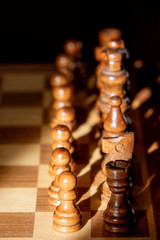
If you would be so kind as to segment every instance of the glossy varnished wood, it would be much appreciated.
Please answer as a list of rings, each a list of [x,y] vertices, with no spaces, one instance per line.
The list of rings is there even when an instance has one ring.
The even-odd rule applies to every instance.
[[[57,148],[53,150],[52,155],[52,161],[51,163],[53,167],[52,171],[55,176],[55,178],[48,190],[48,199],[49,203],[53,205],[53,206],[57,206],[61,203],[60,202],[58,194],[59,188],[58,181],[58,177],[61,173],[65,171],[69,171],[70,169],[69,163],[71,158],[70,155],[69,151],[65,148],[64,148],[60,147],[62,148]]]
[[[57,231],[66,232],[73,232],[77,231],[81,228],[82,224],[81,218],[82,218],[79,208],[76,206],[75,201],[77,197],[77,193],[75,189],[77,182],[76,176],[71,172],[65,172],[61,173],[58,179],[58,182],[60,189],[58,193],[59,198],[61,201],[60,205],[57,207],[54,213],[53,218],[53,226]]]
[[[113,163],[113,161],[106,164],[107,180],[111,193],[111,196],[106,209],[103,216],[104,218],[104,227],[107,231],[115,233],[124,233],[130,230],[132,226],[135,221],[134,216],[134,211],[132,210],[129,202],[126,195],[126,191],[128,186],[129,172],[130,172],[129,168],[131,167],[130,162],[126,161],[118,160],[114,161]]]

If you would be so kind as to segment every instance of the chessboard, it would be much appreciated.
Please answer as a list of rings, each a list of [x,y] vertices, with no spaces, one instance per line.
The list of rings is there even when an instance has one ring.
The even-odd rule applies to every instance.
[[[129,115],[132,120],[132,127],[135,133],[135,146],[133,160],[133,173],[134,177],[133,188],[133,198],[132,207],[135,211],[136,221],[136,225],[133,230],[126,234],[113,234],[103,230],[103,212],[106,208],[106,203],[102,202],[100,197],[101,191],[101,185],[105,179],[101,171],[101,160],[102,156],[98,148],[93,124],[88,125],[94,118],[91,107],[89,103],[95,97],[87,94],[86,89],[81,89],[77,97],[85,96],[84,101],[77,101],[76,112],[77,127],[73,134],[77,142],[78,148],[78,153],[76,161],[77,170],[77,185],[78,199],[77,203],[82,213],[82,227],[79,231],[72,233],[60,233],[53,229],[53,213],[55,208],[48,203],[48,188],[51,184],[52,180],[48,173],[52,150],[52,143],[51,132],[48,123],[47,112],[52,100],[51,90],[49,83],[49,79],[52,72],[52,64],[37,64],[6,66],[0,66],[0,239],[29,239],[41,239],[45,240],[54,239],[80,239],[93,239],[97,240],[110,239],[141,239],[150,240],[157,239],[158,215],[155,208],[159,209],[158,202],[154,202],[152,197],[155,193],[154,186],[151,190],[151,184],[155,174],[150,175],[151,158],[147,161],[146,141],[143,139],[148,137],[144,132],[143,115],[139,108],[134,110],[130,110]]]

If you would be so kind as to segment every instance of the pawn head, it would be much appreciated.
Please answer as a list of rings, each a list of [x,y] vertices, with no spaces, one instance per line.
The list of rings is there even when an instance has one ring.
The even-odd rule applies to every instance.
[[[68,141],[71,136],[71,133],[69,129],[66,125],[57,125],[51,130],[52,138],[56,141],[63,141],[61,142],[65,141]]]
[[[69,171],[66,171],[64,172],[59,175],[58,182],[60,189],[68,191],[70,191],[74,189],[75,189],[77,182],[77,181],[76,177],[74,173]]]
[[[52,161],[53,161],[55,165],[61,166],[65,166],[69,164],[71,157],[69,152],[66,148],[60,147],[55,149],[54,149],[52,153]]]
[[[109,103],[111,106],[116,107],[120,106],[122,102],[121,98],[118,96],[114,96],[110,98]]]

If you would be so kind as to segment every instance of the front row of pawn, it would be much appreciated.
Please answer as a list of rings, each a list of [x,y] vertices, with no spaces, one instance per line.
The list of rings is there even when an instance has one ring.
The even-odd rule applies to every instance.
[[[48,199],[51,204],[56,207],[56,209],[53,215],[53,226],[57,231],[64,232],[74,232],[79,230],[82,226],[82,216],[80,211],[77,205],[76,206],[77,193],[76,189],[77,179],[75,175],[71,170],[69,164],[71,157],[69,151],[65,148],[61,147],[55,149],[52,154],[53,168],[55,174],[55,178],[50,187],[48,191]],[[114,160],[116,161],[111,161],[106,164],[107,183],[111,192],[111,196],[106,209],[103,214],[104,222],[104,229],[110,232],[115,233],[124,233],[130,230],[130,229],[134,223],[134,213],[127,198],[126,191],[128,190],[129,180],[129,175],[131,164],[129,161],[119,160]]]
[[[75,175],[71,170],[70,166],[69,165],[71,158],[71,156],[69,152],[66,148],[60,147],[55,149],[52,153],[53,171],[55,175],[55,178],[50,187],[48,191],[48,199],[51,204],[56,207],[56,209],[53,215],[53,226],[57,231],[64,232],[73,232],[77,231],[81,228],[82,224],[81,220],[82,216],[79,209],[75,203],[75,201],[77,198],[77,193],[76,189],[77,179]]]

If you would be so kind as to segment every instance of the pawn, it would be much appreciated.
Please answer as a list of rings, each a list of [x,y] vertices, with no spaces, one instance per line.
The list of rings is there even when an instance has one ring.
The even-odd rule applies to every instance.
[[[76,176],[71,172],[68,171],[61,173],[58,179],[58,182],[60,189],[58,193],[59,198],[61,201],[60,205],[57,207],[53,215],[53,226],[57,231],[64,232],[73,232],[77,231],[81,228],[82,224],[81,220],[82,216],[78,207],[76,206],[75,201],[77,197],[76,187],[77,181]]]
[[[58,194],[59,188],[58,181],[58,177],[62,172],[66,171],[70,171],[70,168],[69,163],[71,158],[70,155],[69,151],[65,148],[59,147],[61,148],[56,148],[52,153],[52,164],[53,168],[52,171],[55,176],[55,178],[48,190],[48,199],[49,203],[53,205],[53,206],[57,206],[61,203],[60,202]]]
[[[54,111],[58,110],[59,108],[66,107],[70,107],[72,104],[71,97],[72,99],[72,88],[69,86],[61,86],[53,88],[52,93],[54,100],[54,101],[52,105],[52,109],[54,109]]]
[[[69,84],[70,82],[68,78],[67,80],[67,77],[63,74],[58,72],[54,72],[51,77],[50,82],[52,88],[61,86],[65,86]]]
[[[107,117],[104,122],[104,130],[113,137],[114,135],[119,134],[125,131],[127,127],[127,124],[125,116],[123,115],[120,107],[122,103],[121,98],[117,96],[114,96],[110,98],[109,103],[111,107],[110,106],[110,111]]]
[[[52,146],[53,150],[57,148],[65,148],[70,152],[71,156],[71,160],[69,164],[71,168],[72,171],[76,170],[75,169],[75,161],[74,163],[72,155],[74,151],[74,147],[72,143],[71,141],[70,143],[71,136],[71,132],[67,126],[63,125],[56,125],[51,131],[53,141],[53,145]],[[49,165],[49,173],[50,175],[54,180],[55,176],[55,175],[53,171],[53,162],[52,159]]]
[[[66,54],[62,53],[60,54],[56,57],[55,63],[58,70],[63,74],[71,81],[73,80],[74,76],[72,72],[74,70],[75,66],[75,64],[73,62],[71,57]]]
[[[72,131],[75,127],[76,122],[75,119],[75,110],[71,107],[65,107],[58,109],[56,112],[55,116],[52,121],[51,124],[52,129],[55,126],[59,124],[65,125]]]
[[[74,39],[68,39],[70,40],[66,40],[64,44],[64,51],[70,56],[74,59],[79,59],[81,58],[81,54],[80,51],[81,51],[83,46],[82,42]]]
[[[107,208],[104,212],[103,216],[104,220],[104,229],[110,232],[115,233],[124,233],[129,231],[133,225],[135,221],[134,216],[134,212],[131,207],[126,195],[126,191],[128,187],[129,175],[131,164],[130,162],[121,160],[117,160],[115,161],[111,161],[106,164],[107,180],[108,185],[111,192],[111,196],[107,206]]]

